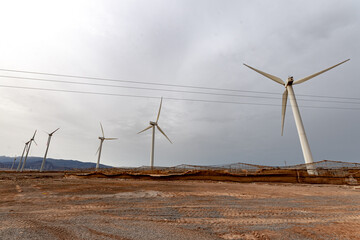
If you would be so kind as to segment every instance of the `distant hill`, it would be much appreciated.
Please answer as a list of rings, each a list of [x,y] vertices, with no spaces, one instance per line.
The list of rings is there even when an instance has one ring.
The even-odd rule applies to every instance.
[[[71,160],[57,159],[48,158],[45,163],[44,170],[51,171],[55,171],[81,169],[95,168],[96,167],[96,163],[87,162],[83,162],[75,160]],[[25,169],[30,170],[36,170],[40,169],[43,158],[39,157],[28,157],[26,163]],[[14,158],[5,156],[0,156],[0,168],[6,168],[10,169],[13,163]],[[20,158],[18,157],[14,165],[13,169],[16,169],[18,165]],[[111,166],[100,164],[100,168],[112,168],[112,166]]]

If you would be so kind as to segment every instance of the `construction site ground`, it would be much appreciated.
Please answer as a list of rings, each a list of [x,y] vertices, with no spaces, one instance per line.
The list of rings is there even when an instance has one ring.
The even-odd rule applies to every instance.
[[[200,239],[350,239],[360,239],[360,186],[287,183],[246,183],[219,181],[187,180],[149,180],[67,176],[62,173],[21,173],[1,172],[0,177],[0,239],[112,239]]]

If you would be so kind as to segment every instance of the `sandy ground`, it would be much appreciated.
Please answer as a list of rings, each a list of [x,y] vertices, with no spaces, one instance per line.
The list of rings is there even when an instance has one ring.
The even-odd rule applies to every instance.
[[[360,187],[350,186],[287,184],[241,183],[201,181],[155,181],[94,178],[88,179],[80,178],[63,178],[59,175],[45,178],[38,176],[22,176],[14,174],[0,174],[0,239],[168,239],[336,239],[360,239]]]

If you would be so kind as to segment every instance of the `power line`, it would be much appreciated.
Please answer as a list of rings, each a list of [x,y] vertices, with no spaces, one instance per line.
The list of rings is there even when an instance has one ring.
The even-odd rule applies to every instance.
[[[124,88],[131,89],[146,90],[163,91],[181,93],[203,94],[210,95],[226,96],[235,97],[258,97],[256,96],[240,95],[236,94],[214,93],[209,92],[189,91],[183,90],[163,89],[159,88],[139,87],[130,86],[116,85],[104,84],[85,82],[78,82],[70,81],[58,80],[48,79],[36,78],[20,77],[4,75],[0,75],[0,77],[9,78],[20,79],[33,81],[54,82],[59,83],[74,84],[81,85],[98,86],[105,87]],[[275,99],[279,99],[280,98],[270,97],[264,97],[258,96],[261,98]]]
[[[239,90],[220,88],[205,87],[190,85],[167,84],[162,83],[150,82],[134,81],[130,80],[116,79],[107,78],[93,77],[86,76],[72,75],[65,74],[49,73],[42,72],[28,71],[19,70],[7,69],[0,69],[0,71],[14,72],[19,73],[25,73],[43,75],[62,77],[66,77],[84,79],[98,80],[105,81],[118,82],[133,83],[138,84],[155,85],[172,87],[191,88],[203,89],[212,90],[217,90],[235,92],[253,92],[251,91]],[[261,92],[263,93],[274,94],[276,93],[267,92]]]
[[[109,96],[128,97],[141,98],[155,99],[159,99],[159,97],[151,96],[138,95],[124,94],[107,93],[99,92],[90,92],[73,90],[57,89],[42,88],[32,87],[14,86],[4,85],[0,85],[0,87],[7,88],[21,89],[32,90],[48,91],[57,92],[76,93],[81,94],[102,95]],[[274,106],[279,107],[279,104],[254,103],[239,102],[229,101],[207,100],[203,99],[198,99],[180,98],[168,97],[164,97],[164,99],[180,101],[204,102],[209,103],[235,104],[242,105],[247,105],[270,106]],[[333,107],[329,107],[307,106],[300,106],[303,108],[329,109],[354,110],[360,110],[360,108],[351,108]]]
[[[180,93],[200,94],[207,95],[211,95],[231,97],[240,97],[253,98],[272,99],[281,100],[279,99],[281,98],[277,97],[252,96],[248,95],[231,94],[221,93],[206,92],[192,91],[183,90],[163,89],[159,88],[139,87],[130,86],[116,85],[105,84],[85,82],[80,82],[60,80],[49,79],[37,78],[21,77],[5,75],[0,75],[0,77],[5,78],[9,78],[25,80],[34,81],[50,82],[70,84],[84,85],[93,86],[108,87],[121,88],[132,89],[143,90],[160,91]],[[360,102],[345,102],[341,101],[321,100],[315,100],[318,102],[334,103],[349,104],[360,104]],[[311,99],[299,99],[297,100],[306,101],[315,101]]]
[[[72,78],[86,79],[104,81],[118,82],[138,84],[154,85],[171,87],[188,88],[200,89],[220,91],[233,92],[245,92],[249,93],[266,94],[277,95],[279,94],[274,92],[258,91],[244,90],[236,89],[220,88],[210,87],[206,87],[191,85],[170,84],[151,82],[147,82],[137,81],[118,79],[106,78],[94,77],[74,75],[65,74],[49,73],[43,72],[29,71],[10,69],[1,69],[0,67],[0,71],[20,73],[34,74],[52,76]],[[315,95],[297,94],[297,96],[315,97],[320,98],[346,99],[349,100],[360,100],[360,98],[350,97],[328,96]]]

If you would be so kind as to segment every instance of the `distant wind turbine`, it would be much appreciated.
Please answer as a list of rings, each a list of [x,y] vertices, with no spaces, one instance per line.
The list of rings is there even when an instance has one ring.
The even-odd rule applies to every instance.
[[[281,135],[283,135],[284,122],[288,95],[289,95],[293,113],[298,133],[303,153],[307,169],[308,174],[313,175],[317,175],[317,172],[313,164],[313,159],[312,155],[306,135],[295,96],[295,94],[293,90],[292,85],[299,84],[309,80],[323,73],[344,63],[351,59],[346,60],[326,69],[314,74],[296,81],[294,81],[292,76],[288,78],[286,83],[278,77],[272,75],[259,70],[245,64],[244,65],[264,76],[286,87],[282,97],[282,118]]]
[[[20,160],[18,164],[18,166],[16,171],[20,171],[21,165],[22,165],[22,161],[24,154],[27,149],[28,145],[30,141],[29,141],[27,142],[26,142],[21,156]]]
[[[36,129],[33,136],[28,142],[28,146],[26,154],[21,170],[21,173],[24,169],[26,164],[26,162],[31,146],[32,142],[33,142],[37,145],[34,139],[37,131]]]
[[[118,138],[105,138],[103,127],[101,123],[100,124],[100,125],[102,133],[102,137],[99,137],[100,141],[100,145],[96,153],[100,153],[98,154],[98,158],[96,166],[96,170],[100,169],[99,168],[100,160],[102,149],[102,147],[104,140],[115,140]]]
[[[48,133],[48,138],[47,145],[44,157],[41,165],[40,172],[42,172],[45,165],[45,163],[49,147],[52,136],[55,132],[59,130],[59,128],[57,128],[57,129],[50,133]]]
[[[150,126],[149,126],[143,130],[139,132],[138,133],[138,134],[143,132],[151,128],[152,128],[152,140],[151,157],[150,162],[151,170],[153,170],[154,162],[154,153],[155,135],[155,127],[167,138],[170,143],[172,143],[171,141],[159,126],[158,123],[160,115],[162,103],[162,97],[161,100],[160,105],[157,117],[156,122],[154,122],[150,121]]]
[[[17,158],[16,155],[13,161],[13,165],[12,163],[11,170],[12,170],[15,164],[15,162]]]

